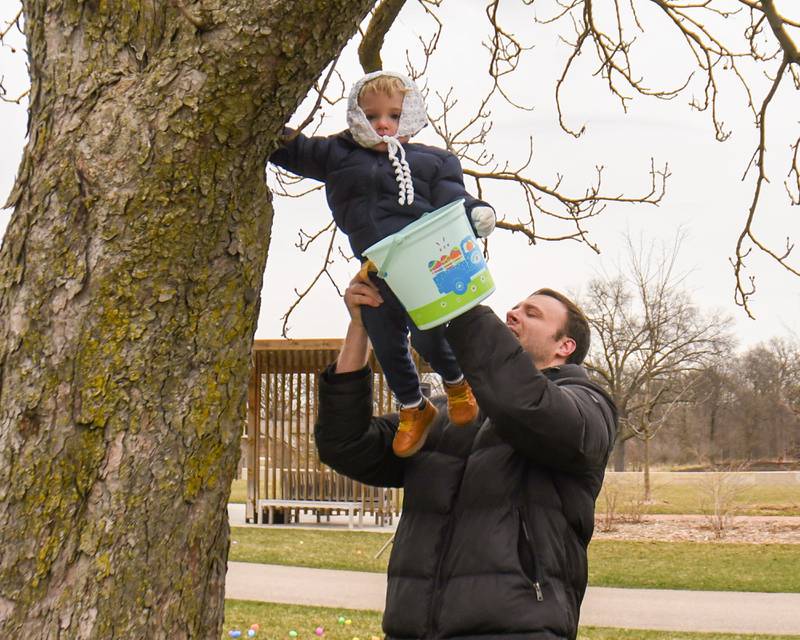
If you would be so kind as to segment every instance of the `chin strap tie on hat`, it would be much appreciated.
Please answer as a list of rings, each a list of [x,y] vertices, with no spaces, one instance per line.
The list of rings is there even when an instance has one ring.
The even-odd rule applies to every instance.
[[[411,205],[414,200],[414,190],[409,165],[405,156],[405,151],[400,143],[397,139],[390,136],[382,136],[381,139],[387,144],[388,150],[388,156],[394,167],[399,192],[398,203],[402,205],[406,204]]]

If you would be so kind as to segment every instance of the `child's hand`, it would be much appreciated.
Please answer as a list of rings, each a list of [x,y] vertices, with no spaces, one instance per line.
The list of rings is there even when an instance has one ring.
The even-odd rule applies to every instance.
[[[496,222],[496,216],[494,211],[491,207],[485,206],[477,206],[472,209],[470,214],[473,225],[477,233],[478,237],[486,237],[494,230]]]

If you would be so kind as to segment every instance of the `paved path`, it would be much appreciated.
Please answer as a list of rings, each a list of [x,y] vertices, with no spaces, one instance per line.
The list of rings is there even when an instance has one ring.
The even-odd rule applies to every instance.
[[[590,587],[582,606],[581,625],[656,630],[800,635],[800,594],[776,594],[625,589]],[[289,567],[249,563],[229,562],[225,594],[230,598],[294,604],[304,604],[357,609],[383,610],[386,582],[384,574]]]

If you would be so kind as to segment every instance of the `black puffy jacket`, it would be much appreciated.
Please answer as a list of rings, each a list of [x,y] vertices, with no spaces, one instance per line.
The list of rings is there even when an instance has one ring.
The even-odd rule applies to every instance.
[[[451,322],[446,335],[479,402],[482,417],[472,425],[459,428],[448,423],[444,403],[422,451],[408,459],[395,458],[390,447],[399,418],[395,415],[373,417],[370,370],[337,374],[330,367],[321,377],[316,443],[322,460],[338,471],[370,485],[404,487],[404,502],[388,570],[388,589],[383,624],[388,639],[451,638],[575,639],[580,606],[587,584],[587,545],[593,533],[595,500],[599,492],[616,428],[616,412],[610,399],[588,379],[582,367],[570,364],[540,372],[505,325],[487,307],[478,307]]]
[[[329,137],[307,137],[300,134],[285,146],[272,154],[269,161],[293,173],[324,182],[327,200],[337,226],[347,235],[355,255],[360,258],[364,249],[403,228],[426,213],[463,197],[467,214],[477,205],[490,206],[469,195],[465,189],[462,169],[458,158],[446,150],[415,143],[407,143],[403,145],[410,168],[414,190],[414,202],[410,205],[399,205],[398,200],[399,193],[393,167],[387,153],[364,148],[354,141],[348,130]]]

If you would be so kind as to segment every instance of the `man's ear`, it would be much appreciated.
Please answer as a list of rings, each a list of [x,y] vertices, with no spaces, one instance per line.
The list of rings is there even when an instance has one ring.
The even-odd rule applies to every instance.
[[[562,357],[566,361],[569,357],[575,350],[577,345],[574,339],[570,337],[565,337],[561,339],[558,349],[556,353],[559,357]]]

